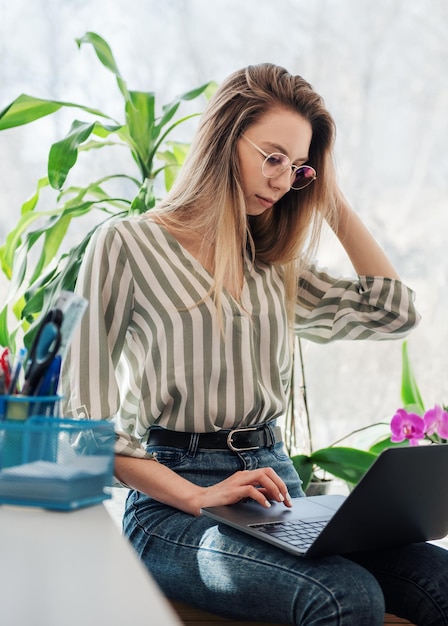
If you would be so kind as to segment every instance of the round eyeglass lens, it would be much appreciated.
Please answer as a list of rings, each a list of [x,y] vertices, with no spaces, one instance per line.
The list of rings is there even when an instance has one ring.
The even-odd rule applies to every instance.
[[[294,177],[291,184],[291,188],[296,190],[301,189],[307,186],[316,179],[316,171],[310,166],[304,165],[295,170]]]
[[[269,178],[273,178],[281,174],[287,170],[290,166],[290,162],[286,155],[279,153],[274,153],[267,156],[263,164],[262,170],[265,177]]]

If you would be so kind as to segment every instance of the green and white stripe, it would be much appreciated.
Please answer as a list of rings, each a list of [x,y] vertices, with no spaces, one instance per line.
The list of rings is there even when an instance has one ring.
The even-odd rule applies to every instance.
[[[77,287],[78,292],[89,300],[89,308],[72,341],[70,353],[64,364],[63,383],[67,413],[97,419],[114,419],[117,429],[117,452],[137,456],[146,455],[141,445],[149,426],[156,423],[171,430],[202,432],[261,423],[284,414],[290,377],[290,357],[283,282],[277,268],[246,262],[241,306],[226,292],[222,300],[222,331],[219,326],[210,292],[212,277],[168,232],[145,216],[115,222],[97,231],[84,260]],[[296,310],[296,331],[308,339],[323,342],[342,339],[403,337],[418,321],[413,302],[413,292],[398,281],[383,278],[335,279],[311,266],[303,275]]]

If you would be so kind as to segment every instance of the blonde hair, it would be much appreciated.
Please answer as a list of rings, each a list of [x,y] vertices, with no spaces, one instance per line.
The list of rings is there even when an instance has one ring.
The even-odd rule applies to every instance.
[[[334,203],[333,199],[334,171],[332,156],[335,132],[334,122],[325,107],[323,100],[301,76],[291,74],[281,67],[266,63],[245,68],[235,72],[222,83],[210,101],[201,118],[199,127],[185,163],[173,187],[160,205],[161,215],[175,227],[201,233],[203,241],[214,244],[213,258],[214,296],[219,311],[220,295],[224,285],[239,299],[241,292],[244,251],[250,247],[254,260],[281,266],[284,275],[289,313],[296,298],[301,263],[307,262],[317,243],[324,218],[331,224],[334,220]],[[256,217],[246,215],[237,154],[237,143],[242,134],[273,107],[281,107],[298,113],[309,122],[312,128],[312,138],[309,153],[309,163],[317,170],[317,180],[303,190],[287,192],[271,209]]]

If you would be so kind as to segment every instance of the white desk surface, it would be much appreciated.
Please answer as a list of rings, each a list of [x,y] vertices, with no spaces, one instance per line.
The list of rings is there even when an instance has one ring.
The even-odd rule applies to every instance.
[[[72,512],[54,512],[35,508],[0,506],[0,623],[9,626],[120,626],[135,624],[151,626],[177,626],[181,623],[136,555],[102,504]]]

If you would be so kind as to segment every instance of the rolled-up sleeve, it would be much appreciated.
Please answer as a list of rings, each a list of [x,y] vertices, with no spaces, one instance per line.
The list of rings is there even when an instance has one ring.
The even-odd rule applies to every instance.
[[[400,280],[376,276],[360,276],[356,279],[335,278],[313,265],[302,272],[298,297],[295,312],[295,330],[298,335],[315,342],[324,343],[342,339],[367,339],[380,340],[405,338],[413,328],[417,326],[420,320],[420,316],[415,307],[415,293]]]
[[[62,376],[63,406],[64,412],[67,416],[80,419],[103,419],[114,423],[116,430],[115,453],[135,457],[151,458],[142,446],[140,441],[131,434],[121,430],[118,414],[121,400],[120,383],[117,377],[120,356],[130,318],[133,299],[133,282],[125,250],[120,238],[113,228],[98,230],[90,243],[82,264],[77,283],[76,292],[88,300],[88,309],[74,333],[68,354],[64,361]]]

